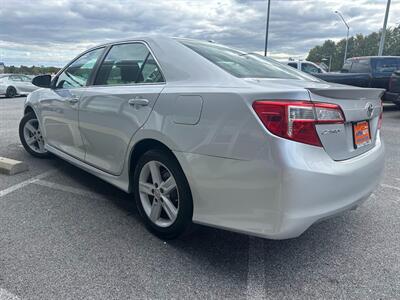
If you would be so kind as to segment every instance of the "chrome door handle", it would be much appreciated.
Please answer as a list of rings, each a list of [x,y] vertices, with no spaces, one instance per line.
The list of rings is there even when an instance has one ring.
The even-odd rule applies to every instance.
[[[79,98],[77,97],[70,97],[72,98],[68,98],[65,100],[71,104],[76,104],[79,100]]]
[[[128,100],[129,105],[136,106],[134,105],[139,106],[145,106],[149,105],[149,100],[142,98],[135,98]]]

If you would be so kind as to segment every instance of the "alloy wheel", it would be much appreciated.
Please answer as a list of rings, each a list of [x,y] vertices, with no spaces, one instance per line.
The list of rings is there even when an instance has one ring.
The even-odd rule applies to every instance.
[[[29,148],[33,151],[37,153],[42,154],[47,153],[47,151],[44,146],[44,142],[42,134],[40,129],[38,120],[36,119],[29,119],[25,124],[23,128],[23,133],[25,141]]]
[[[169,227],[174,223],[178,215],[179,209],[179,193],[176,181],[170,170],[165,165],[158,161],[153,160],[146,163],[140,171],[139,180],[139,193],[142,206],[147,216],[151,222],[160,227]]]

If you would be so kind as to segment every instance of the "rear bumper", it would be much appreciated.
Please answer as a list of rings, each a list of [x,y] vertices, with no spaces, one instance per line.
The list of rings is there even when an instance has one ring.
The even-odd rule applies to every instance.
[[[400,93],[386,92],[385,93],[383,97],[383,101],[394,102],[392,103],[400,104]]]
[[[284,239],[298,237],[314,223],[354,207],[366,200],[379,183],[384,167],[384,147],[378,136],[377,145],[366,153],[345,161],[333,161],[322,148],[281,140],[268,153],[268,159],[245,161],[180,152],[175,153],[185,172],[192,190],[194,205],[193,222],[272,239]]]

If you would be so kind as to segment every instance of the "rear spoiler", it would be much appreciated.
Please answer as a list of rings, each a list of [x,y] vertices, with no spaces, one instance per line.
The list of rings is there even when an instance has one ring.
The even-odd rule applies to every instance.
[[[384,89],[368,88],[361,88],[350,86],[346,86],[338,85],[338,87],[322,88],[306,88],[312,93],[324,97],[336,99],[359,99],[372,100],[381,99],[381,98],[385,91]]]

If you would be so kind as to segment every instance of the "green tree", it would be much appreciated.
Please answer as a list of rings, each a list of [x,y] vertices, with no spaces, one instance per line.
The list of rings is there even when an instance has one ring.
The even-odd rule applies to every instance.
[[[310,50],[306,59],[318,63],[322,62],[323,59],[329,59],[330,55],[332,59],[331,71],[335,71],[340,70],[343,64],[346,40],[343,39],[335,43],[333,40],[327,40],[321,45],[317,45]],[[358,34],[349,38],[347,56],[349,58],[353,57],[377,55],[379,46],[380,32],[374,32],[368,35]],[[384,51],[384,55],[395,55],[400,56],[400,24],[396,27],[387,29]]]

